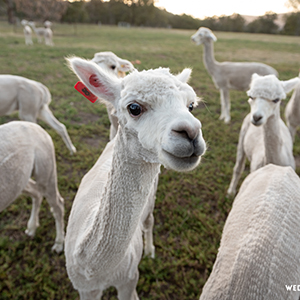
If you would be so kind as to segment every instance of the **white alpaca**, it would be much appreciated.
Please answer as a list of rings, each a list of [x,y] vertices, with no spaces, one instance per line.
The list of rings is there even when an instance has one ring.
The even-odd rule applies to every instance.
[[[296,87],[293,93],[291,98],[288,103],[285,109],[285,116],[286,122],[292,136],[293,140],[294,140],[297,128],[300,124],[300,82]]]
[[[192,41],[198,45],[203,44],[204,48],[203,56],[204,64],[209,74],[211,75],[216,88],[220,90],[221,111],[220,120],[224,120],[225,123],[229,123],[231,118],[230,115],[230,103],[229,90],[233,89],[234,90],[246,91],[249,87],[252,74],[256,73],[260,75],[264,75],[273,74],[278,76],[277,71],[268,65],[256,62],[217,62],[214,57],[213,44],[217,39],[210,29],[201,26],[196,33],[191,37]]]
[[[36,123],[38,117],[44,121],[55,130],[62,138],[71,154],[75,154],[76,149],[72,143],[64,124],[60,123],[53,115],[49,107],[51,100],[51,95],[47,87],[41,83],[23,77],[11,75],[0,75],[0,88],[2,91],[0,95],[0,116],[7,115],[15,111],[19,110],[19,116],[21,120],[28,121]]]
[[[42,43],[44,38],[45,42],[45,44],[49,46],[53,46],[54,44],[52,39],[53,37],[53,33],[50,27],[53,24],[49,21],[45,21],[49,23],[46,23],[48,27],[47,28],[43,27],[36,27],[34,22],[28,22],[28,23],[34,31],[37,37],[39,43]],[[49,25],[50,22],[51,23],[50,26]]]
[[[55,154],[54,146],[51,138],[47,132],[42,129],[39,125],[33,123],[21,121],[13,121],[0,126],[0,212],[7,208],[22,192],[32,197],[33,204],[30,218],[27,224],[26,234],[33,237],[39,224],[39,212],[41,203],[44,196],[50,206],[55,219],[56,229],[56,236],[55,243],[52,249],[59,253],[63,250],[64,236],[64,200],[60,195],[57,186],[57,180]],[[35,181],[30,178],[34,175]]]
[[[25,38],[25,44],[27,45],[31,45],[33,44],[32,39],[32,31],[29,25],[28,26],[28,21],[24,20],[22,20],[21,23],[22,24],[24,28],[23,30]]]
[[[120,78],[125,77],[126,73],[134,70],[134,66],[128,60],[122,59],[115,55],[113,52],[106,51],[104,52],[99,52],[94,54],[94,58],[92,59],[95,63],[109,72],[115,74],[115,76]],[[115,109],[111,104],[107,103],[106,105],[109,119],[111,123],[110,130],[110,141],[114,138],[117,132],[118,124],[118,120],[115,114]]]
[[[113,104],[119,121],[117,136],[108,143],[102,154],[94,166],[83,178],[74,201],[69,219],[66,237],[66,264],[69,277],[80,294],[80,299],[100,299],[103,290],[111,286],[117,287],[119,300],[137,300],[136,286],[138,279],[138,265],[140,261],[143,247],[142,236],[143,218],[149,214],[149,199],[154,188],[154,183],[158,175],[161,163],[168,168],[180,171],[192,170],[199,164],[201,155],[205,152],[205,143],[202,137],[201,124],[189,111],[198,100],[192,88],[186,84],[191,72],[188,68],[177,76],[171,75],[168,69],[159,69],[140,72],[135,71],[121,79],[114,76],[100,68],[95,63],[73,57],[70,61],[71,67],[85,85],[98,97]]]
[[[298,300],[300,295],[299,289],[293,291],[293,284],[299,286],[300,270],[300,241],[299,237],[300,227],[300,179],[291,167],[285,167],[269,164],[250,174],[243,183],[234,201],[223,230],[220,246],[212,271],[203,289],[200,300],[239,300],[243,299],[252,300],[273,300],[277,299]]]
[[[229,196],[235,194],[238,181],[244,169],[246,157],[251,161],[250,170],[252,172],[265,165],[271,163],[283,166],[290,166],[295,170],[295,163],[293,155],[293,144],[291,136],[287,127],[282,120],[280,116],[280,106],[281,100],[286,98],[286,93],[290,92],[300,81],[298,77],[285,81],[281,81],[274,75],[260,76],[253,73],[250,89],[247,93],[249,97],[248,101],[251,107],[251,112],[245,118],[241,128],[237,150],[237,156],[232,178],[228,192]]]

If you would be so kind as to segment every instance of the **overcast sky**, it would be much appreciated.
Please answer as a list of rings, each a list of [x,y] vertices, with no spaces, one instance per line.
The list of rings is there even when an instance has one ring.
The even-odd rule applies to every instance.
[[[252,15],[256,16],[263,15],[268,11],[272,11],[276,13],[285,13],[291,10],[285,6],[286,0],[253,0],[249,1],[235,0],[171,0],[158,0],[156,4],[157,7],[164,7],[168,11],[174,14],[181,14],[183,13],[191,15],[197,18],[211,17],[215,15],[217,16],[224,15],[232,15],[233,13],[237,13],[243,15]]]

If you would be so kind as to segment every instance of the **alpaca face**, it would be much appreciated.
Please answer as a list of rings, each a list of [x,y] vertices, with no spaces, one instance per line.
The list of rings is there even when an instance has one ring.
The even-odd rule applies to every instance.
[[[96,64],[119,77],[123,77],[125,76],[125,72],[128,72],[134,70],[134,68],[132,64],[127,60],[122,59],[117,56],[114,53],[106,51],[108,52],[100,52],[95,54],[93,59],[92,59]]]
[[[267,122],[268,118],[274,115],[276,114],[274,113],[279,113],[280,105],[280,99],[278,98],[272,100],[258,97],[259,98],[249,98],[249,100],[248,101],[251,107],[251,121],[255,126],[259,126],[264,124]]]
[[[185,70],[177,76],[172,75],[168,69],[158,69],[139,72],[134,71],[123,79],[119,79],[100,68],[94,63],[77,58],[73,58],[69,60],[71,67],[85,85],[96,95],[114,105],[121,129],[127,133],[128,141],[138,157],[142,157],[147,161],[163,164],[165,167],[180,171],[187,171],[193,169],[199,164],[201,155],[206,151],[206,145],[201,133],[201,123],[191,113],[192,108],[197,105],[198,99],[192,88],[185,82],[189,76],[189,71]]]
[[[191,87],[177,78],[166,69],[156,69],[147,71],[130,73],[124,80],[124,88],[121,93],[121,98],[119,104],[118,114],[120,125],[136,133],[141,146],[149,151],[156,157],[157,161],[167,167],[178,171],[191,170],[199,164],[201,155],[204,154],[206,147],[205,142],[202,136],[200,121],[193,116],[191,112],[197,104],[198,100],[195,93]]]
[[[205,43],[205,41],[211,40],[215,41],[214,42],[218,40],[211,30],[205,27],[200,27],[197,32],[193,35],[192,34],[191,40],[197,45],[199,45]]]
[[[281,81],[274,75],[259,76],[258,74],[254,73],[251,80],[250,89],[246,92],[250,98],[248,101],[251,107],[251,121],[254,125],[258,126],[264,124],[270,116],[277,114],[280,115],[280,105],[281,99],[286,99],[286,93],[290,92],[299,83],[300,79],[298,77],[285,81]]]

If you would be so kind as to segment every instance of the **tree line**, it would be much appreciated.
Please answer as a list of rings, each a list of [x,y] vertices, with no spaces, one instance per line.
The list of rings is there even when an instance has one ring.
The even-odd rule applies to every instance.
[[[239,14],[233,14],[232,16],[208,17],[202,20],[194,18],[189,15],[175,15],[155,6],[156,0],[112,0],[108,1],[98,0],[93,0],[87,1],[83,0],[70,2],[63,0],[0,0],[0,15],[7,15],[9,23],[14,23],[16,19],[43,20],[47,20],[59,22],[78,23],[98,23],[111,25],[124,24],[130,24],[130,26],[137,26],[158,27],[188,29],[196,29],[202,26],[208,27],[213,30],[218,31],[246,32],[257,33],[300,35],[300,23],[299,0],[289,0],[290,4],[296,11],[286,15],[284,28],[279,28],[276,23],[277,13],[269,12],[249,23]]]

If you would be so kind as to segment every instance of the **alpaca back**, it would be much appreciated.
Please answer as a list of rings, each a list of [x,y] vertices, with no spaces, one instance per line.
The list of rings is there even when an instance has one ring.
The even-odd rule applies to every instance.
[[[300,227],[300,179],[291,167],[281,167],[270,164],[250,174],[244,181],[238,194],[235,199],[231,210],[225,224],[217,257],[211,274],[203,289],[200,300],[216,299],[229,300],[252,299],[250,300],[298,299],[300,292],[292,293],[287,291],[285,285],[299,284],[300,272],[300,241],[299,237]]]

